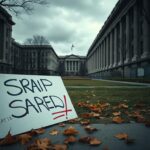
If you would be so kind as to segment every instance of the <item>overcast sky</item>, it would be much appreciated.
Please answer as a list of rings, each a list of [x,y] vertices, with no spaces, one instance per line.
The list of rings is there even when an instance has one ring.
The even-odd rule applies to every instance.
[[[58,55],[68,55],[72,53],[85,56],[90,46],[101,28],[118,0],[52,0],[49,6],[37,6],[32,15],[21,14],[21,18],[12,17],[16,24],[13,28],[13,37],[17,42],[22,43],[28,38],[30,38],[34,35],[42,35],[46,37]],[[73,50],[71,53],[71,49],[72,43],[74,46]]]

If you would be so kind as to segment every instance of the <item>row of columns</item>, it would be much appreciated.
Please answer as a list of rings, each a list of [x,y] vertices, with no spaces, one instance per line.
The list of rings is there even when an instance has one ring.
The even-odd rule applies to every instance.
[[[130,62],[137,61],[137,59],[141,59],[144,57],[148,57],[150,53],[149,40],[150,42],[150,29],[148,25],[149,25],[144,16],[142,16],[144,21],[142,25],[143,31],[143,40],[142,38],[143,43],[143,47],[142,48],[140,44],[139,37],[142,35],[139,35],[138,27],[139,21],[138,19],[139,15],[138,9],[136,3],[133,8],[133,34],[133,38],[131,41],[131,33],[130,28],[131,28],[129,12],[127,12],[126,16],[119,21],[116,25],[105,37],[95,49],[88,57],[87,64],[89,74],[90,72],[94,72],[108,69],[130,63]],[[146,9],[148,5],[148,0],[143,0],[145,1],[144,5]],[[143,49],[143,54],[141,55],[139,51],[141,51],[139,50]],[[131,49],[130,45],[132,45],[134,49]],[[133,55],[132,57],[131,52],[132,50]],[[145,11],[149,11],[147,8]]]
[[[79,70],[80,65],[79,61],[65,61],[65,71],[68,72],[78,72]]]

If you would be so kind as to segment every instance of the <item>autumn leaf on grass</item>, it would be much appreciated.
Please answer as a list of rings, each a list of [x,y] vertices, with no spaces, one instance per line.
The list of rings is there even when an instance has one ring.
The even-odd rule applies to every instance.
[[[120,108],[122,108],[127,109],[128,107],[129,106],[123,103],[122,103],[117,106]]]
[[[102,142],[98,139],[94,137],[93,139],[92,137],[89,143],[90,145],[95,146],[101,144]]]
[[[0,140],[0,145],[14,144],[15,143],[19,140],[18,139],[16,136],[12,136],[10,132],[11,131],[9,131],[5,138]]]
[[[92,117],[91,113],[83,113],[79,116],[82,118],[88,119]]]
[[[18,136],[18,140],[19,140],[21,144],[25,144],[31,140],[32,138],[33,137],[29,134],[25,134],[27,133],[19,135]]]
[[[28,146],[27,150],[46,150],[50,149],[51,142],[50,139],[46,138],[42,139],[40,139],[34,140],[36,141],[32,144]]]
[[[47,150],[67,150],[67,145],[63,144],[56,144],[52,146],[51,145],[50,149]]]
[[[97,128],[91,126],[87,126],[84,128],[87,132],[91,133],[98,130]]]
[[[59,131],[55,129],[52,130],[48,133],[51,135],[58,135]]]
[[[119,123],[118,124],[125,122],[124,121],[121,117],[117,116],[118,117],[113,117],[112,121],[115,123]]]
[[[86,125],[90,124],[90,120],[84,120],[80,121],[81,125]]]
[[[64,140],[64,143],[67,144],[76,142],[77,140],[74,136],[70,136]]]
[[[121,114],[120,110],[119,112],[113,112],[112,114],[115,116],[120,116]]]
[[[78,134],[78,132],[74,127],[70,126],[70,127],[64,130],[63,134],[66,135],[74,135]]]
[[[115,136],[115,137],[121,140],[126,140],[128,137],[129,136],[125,133],[120,133],[116,135]]]

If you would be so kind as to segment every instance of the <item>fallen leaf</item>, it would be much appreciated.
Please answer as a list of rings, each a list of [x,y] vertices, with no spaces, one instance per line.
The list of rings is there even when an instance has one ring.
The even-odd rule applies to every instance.
[[[115,116],[120,116],[121,114],[120,110],[119,112],[113,112],[112,114]]]
[[[128,107],[129,106],[123,103],[121,104],[119,104],[118,107],[121,108],[127,109]]]
[[[87,126],[84,128],[87,132],[91,133],[98,130],[97,128],[91,126]]]
[[[93,117],[92,116],[91,113],[83,113],[80,115],[81,117],[82,118],[88,119]]]
[[[58,135],[59,133],[59,131],[55,129],[52,130],[48,133],[51,135]]]
[[[18,140],[19,140],[21,144],[25,144],[31,140],[32,138],[33,137],[29,134],[25,134],[27,133],[19,135],[18,136]]]
[[[80,121],[81,125],[86,125],[90,124],[90,120],[84,120]]]
[[[34,143],[28,146],[27,150],[46,150],[50,149],[51,142],[50,139],[46,138],[42,139],[38,139],[34,141]]]
[[[9,131],[5,138],[1,139],[0,141],[0,145],[14,144],[15,143],[19,140],[18,139],[16,136],[12,136],[10,132],[11,131]]]
[[[63,134],[66,135],[74,135],[78,134],[78,132],[74,127],[70,126],[70,127],[64,130]]]
[[[81,137],[79,140],[79,142],[84,143],[88,143],[88,145],[91,139],[91,137],[87,136],[84,137]]]
[[[113,117],[112,121],[115,123],[119,123],[118,124],[125,122],[124,121],[121,117],[117,116],[118,117]]]
[[[128,138],[128,135],[125,133],[120,133],[116,135],[115,136],[115,137],[121,140],[124,140]]]
[[[95,146],[93,145],[98,145],[102,143],[99,139],[95,138],[91,138],[89,144]]]
[[[38,134],[42,134],[46,131],[45,130],[44,128],[40,128],[38,129],[34,129],[29,132],[30,135],[33,136]]]
[[[67,150],[67,145],[63,144],[56,144],[52,146],[50,150]]]
[[[41,134],[45,133],[45,129],[43,128],[38,128],[40,129],[36,129],[35,131],[37,134]]]
[[[67,144],[76,142],[77,140],[74,136],[70,136],[64,140],[64,143]]]

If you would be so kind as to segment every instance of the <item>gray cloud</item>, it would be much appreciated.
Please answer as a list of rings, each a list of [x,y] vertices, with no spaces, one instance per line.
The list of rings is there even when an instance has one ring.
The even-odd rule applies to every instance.
[[[13,17],[16,24],[13,28],[13,37],[17,40],[15,41],[24,42],[26,38],[30,38],[34,35],[42,35],[46,37],[54,48],[58,55],[62,55],[69,54],[71,46],[74,43],[75,47],[72,53],[82,55],[86,55],[88,49],[92,43],[98,32],[107,18],[112,9],[117,1],[118,0],[51,0],[50,5],[46,7],[42,6],[37,6],[34,12],[30,15],[22,14],[21,19],[14,16]]]

